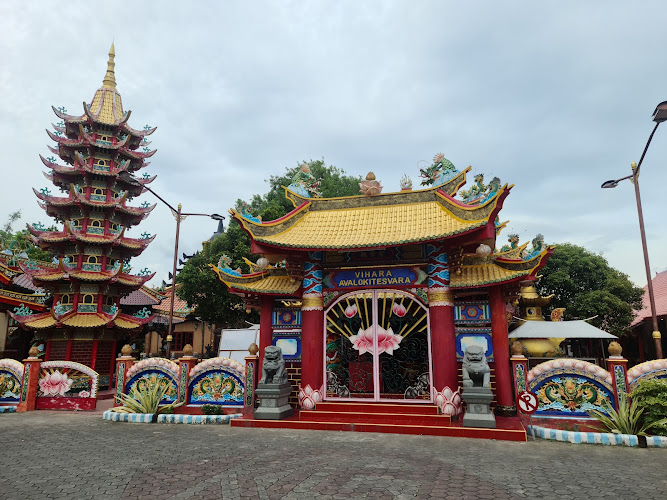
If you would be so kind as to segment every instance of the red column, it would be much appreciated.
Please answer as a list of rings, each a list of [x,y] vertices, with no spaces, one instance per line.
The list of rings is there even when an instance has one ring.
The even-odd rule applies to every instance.
[[[28,358],[23,360],[24,366],[24,371],[19,402],[16,412],[23,412],[35,410],[36,405],[36,401],[40,371],[41,360],[37,357],[38,351],[33,347]]]
[[[492,331],[492,340],[494,357],[496,401],[496,414],[503,416],[509,416],[516,414],[516,409],[512,393],[512,378],[510,372],[509,347],[506,304],[504,293],[501,286],[496,286],[489,289],[489,296],[491,313]]]
[[[260,296],[260,323],[259,346],[259,365],[260,367],[263,360],[264,351],[266,347],[272,345],[272,327],[273,305],[273,297],[269,296]]]
[[[323,378],[324,366],[324,319],[322,285],[323,270],[321,260],[323,255],[319,252],[315,252],[308,255],[308,259],[304,264],[304,272],[302,305],[301,364],[301,380],[298,397],[301,410],[313,410],[317,402],[323,400],[324,382]]]
[[[71,337],[67,339],[65,361],[70,361],[71,359],[72,350],[73,344],[73,340]]]
[[[98,339],[94,338],[92,346],[91,359],[90,369],[96,370],[96,366],[98,347]]]
[[[428,244],[427,248],[428,268],[428,297],[432,360],[433,386],[435,402],[440,409],[441,413],[455,417],[462,412],[462,407],[459,389],[458,372],[458,364],[456,352],[456,339],[454,319],[454,308],[453,297],[449,286],[450,282],[448,256],[441,244]]]
[[[116,364],[116,359],[117,351],[116,353],[117,345],[117,341],[115,338],[112,343],[111,356],[111,360],[109,370],[109,389],[113,388],[113,377],[115,372]]]

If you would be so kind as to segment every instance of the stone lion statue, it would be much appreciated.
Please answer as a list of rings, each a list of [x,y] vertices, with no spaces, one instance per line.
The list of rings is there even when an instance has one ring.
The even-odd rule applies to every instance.
[[[265,348],[262,369],[262,375],[260,383],[284,383],[288,382],[288,375],[285,369],[285,362],[280,348],[272,345]]]
[[[490,387],[490,369],[486,359],[484,351],[482,347],[478,345],[472,345],[465,348],[462,366],[463,376],[463,387]]]

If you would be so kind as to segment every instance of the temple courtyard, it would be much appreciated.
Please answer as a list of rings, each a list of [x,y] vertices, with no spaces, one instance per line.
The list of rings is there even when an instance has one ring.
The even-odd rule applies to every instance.
[[[667,487],[667,453],[662,449],[645,449],[571,444],[540,441],[521,443],[486,440],[365,433],[233,428],[227,425],[129,424],[103,421],[99,412],[81,413],[37,411],[24,414],[0,415],[0,499],[83,498],[219,499],[260,498],[270,499],[351,498],[465,498],[494,499],[517,498],[663,498]]]

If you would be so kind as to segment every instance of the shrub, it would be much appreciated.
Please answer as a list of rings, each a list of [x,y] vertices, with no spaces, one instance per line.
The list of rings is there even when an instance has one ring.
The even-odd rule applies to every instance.
[[[155,422],[159,413],[173,412],[174,408],[183,405],[176,402],[161,406],[160,403],[167,389],[167,385],[156,383],[144,388],[140,389],[131,396],[127,394],[122,394],[121,397],[122,406],[112,408],[112,411],[120,413],[136,413],[153,414]]]
[[[653,431],[655,435],[667,436],[667,422],[664,417],[667,417],[667,379],[651,379],[639,381],[636,387],[630,395],[635,403],[644,409],[644,419],[645,423],[653,425]]]
[[[224,414],[224,408],[218,405],[207,404],[203,405],[202,405],[201,409],[203,414],[208,415],[220,415]]]
[[[648,430],[658,425],[662,425],[667,424],[667,417],[652,423],[644,422],[643,415],[645,408],[630,399],[625,393],[620,393],[619,398],[618,409],[616,410],[607,402],[605,402],[604,412],[596,410],[587,412],[589,416],[596,418],[603,425],[598,429],[604,432],[609,432],[620,434],[628,434],[642,436],[646,436]]]

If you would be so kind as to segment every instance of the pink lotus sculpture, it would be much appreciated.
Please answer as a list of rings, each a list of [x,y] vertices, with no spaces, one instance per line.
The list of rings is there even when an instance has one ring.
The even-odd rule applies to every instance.
[[[71,388],[73,381],[65,373],[61,373],[58,369],[52,372],[47,373],[45,377],[39,380],[40,389],[44,396],[64,396],[67,391]]]
[[[378,354],[387,353],[392,356],[395,349],[399,349],[399,345],[402,340],[401,336],[393,333],[391,327],[387,330],[377,327],[377,340]],[[349,337],[355,349],[359,351],[359,356],[367,352],[372,354],[374,352],[373,341],[373,326],[365,330],[360,329],[358,334]]]

